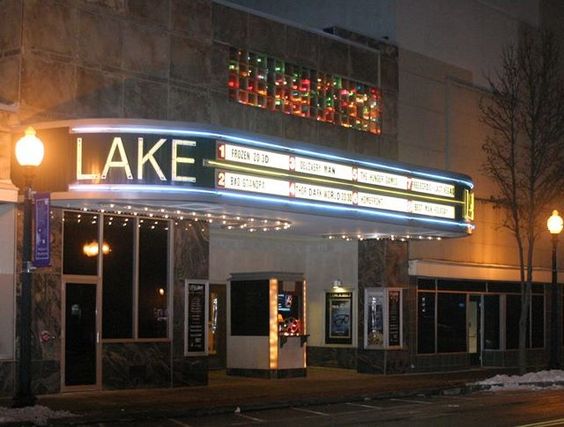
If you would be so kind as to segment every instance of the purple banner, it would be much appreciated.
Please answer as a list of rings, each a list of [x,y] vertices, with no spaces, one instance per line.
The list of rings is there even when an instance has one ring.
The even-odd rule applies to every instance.
[[[46,267],[50,265],[50,193],[35,193],[33,197],[34,201],[35,216],[34,229],[35,244],[34,251],[34,261],[33,263],[35,267]]]

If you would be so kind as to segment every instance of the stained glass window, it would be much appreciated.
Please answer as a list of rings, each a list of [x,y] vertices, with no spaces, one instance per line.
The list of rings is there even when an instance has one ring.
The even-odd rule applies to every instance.
[[[262,54],[240,49],[231,48],[230,52],[228,88],[230,98],[236,102],[261,108],[330,123],[376,134],[381,134],[381,100],[378,88],[359,82],[347,79],[340,76],[321,72]]]

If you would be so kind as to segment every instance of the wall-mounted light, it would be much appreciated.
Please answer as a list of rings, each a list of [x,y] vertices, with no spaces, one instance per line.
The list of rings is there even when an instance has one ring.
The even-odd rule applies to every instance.
[[[83,253],[88,257],[93,257],[98,255],[99,251],[99,246],[97,242],[93,241],[94,242],[87,243],[83,245]],[[102,246],[102,251],[104,255],[110,254],[108,253],[112,251],[108,243],[104,242]]]
[[[332,288],[334,289],[338,289],[342,287],[342,281],[339,279],[335,279],[332,283]]]

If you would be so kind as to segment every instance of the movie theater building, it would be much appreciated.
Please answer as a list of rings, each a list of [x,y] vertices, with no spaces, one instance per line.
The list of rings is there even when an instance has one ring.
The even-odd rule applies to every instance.
[[[157,9],[152,2],[39,2],[12,0],[2,14],[13,18],[0,47],[1,147],[0,225],[2,229],[1,281],[0,380],[2,394],[13,394],[18,356],[16,324],[19,302],[22,214],[16,190],[23,187],[23,173],[12,152],[26,126],[32,125],[45,146],[45,157],[34,176],[36,224],[48,218],[48,240],[35,229],[35,247],[47,240],[48,265],[33,270],[32,333],[33,389],[38,393],[92,389],[177,386],[207,384],[208,369],[226,369],[228,374],[276,378],[307,375],[307,366],[337,366],[366,372],[385,373],[464,368],[494,360],[482,357],[489,348],[492,354],[508,355],[509,344],[503,337],[515,283],[454,281],[411,263],[410,248],[469,239],[474,229],[474,184],[467,174],[398,162],[398,60],[396,47],[335,29],[333,34],[294,26],[216,1],[166,1]],[[532,328],[546,328],[537,315],[544,316],[544,292],[534,295]]]

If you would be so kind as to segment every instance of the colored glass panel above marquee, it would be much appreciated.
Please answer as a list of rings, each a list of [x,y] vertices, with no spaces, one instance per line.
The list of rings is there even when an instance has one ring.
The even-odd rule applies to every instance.
[[[381,134],[381,98],[379,89],[368,84],[348,79],[334,74],[326,73],[284,61],[264,54],[231,47],[230,52],[228,88],[230,98],[236,102],[286,114],[312,119],[375,134]]]

